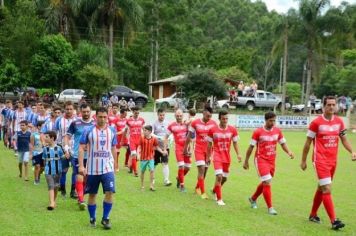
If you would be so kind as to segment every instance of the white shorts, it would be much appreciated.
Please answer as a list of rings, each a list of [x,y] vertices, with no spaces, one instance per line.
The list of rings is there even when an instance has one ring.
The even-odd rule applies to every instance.
[[[19,163],[28,162],[29,162],[29,152],[18,152],[18,159]]]

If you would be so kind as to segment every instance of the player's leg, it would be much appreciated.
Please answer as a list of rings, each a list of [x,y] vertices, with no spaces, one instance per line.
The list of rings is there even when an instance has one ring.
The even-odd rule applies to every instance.
[[[87,206],[90,218],[90,226],[95,227],[96,225],[96,210],[97,206],[96,205],[96,197],[101,179],[101,176],[99,175],[88,175],[87,178],[87,182],[85,188],[85,193],[87,193],[89,194],[88,199],[88,206]]]
[[[23,152],[19,152],[18,159],[18,165],[19,173],[19,177],[22,178],[23,168]]]
[[[46,175],[46,179],[48,187],[48,189],[49,203],[47,209],[49,210],[53,210],[55,206],[54,193],[54,189],[55,185],[54,180],[54,176],[50,175]]]
[[[78,197],[76,190],[76,177],[78,173],[78,171],[79,165],[77,160],[76,162],[72,156],[70,157],[70,161],[72,169],[71,182],[71,186],[70,197],[73,199],[77,199]]]
[[[197,168],[197,182],[196,186],[195,191],[197,194],[206,196],[205,189],[205,182],[204,184],[205,174],[206,158],[203,152],[198,152],[200,151],[195,150],[195,157]]]
[[[29,167],[28,169],[29,156],[29,152],[24,152],[23,154],[23,158],[24,174],[24,180],[27,181],[29,180],[28,175],[28,171]]]
[[[162,155],[161,157],[162,169],[164,180],[164,185],[167,186],[171,186],[172,183],[170,182],[169,178],[169,174],[170,174],[168,162],[169,162],[169,149],[167,149],[167,155]]]
[[[144,187],[144,174],[146,170],[148,163],[148,161],[141,160],[140,165],[141,173],[140,177],[141,181],[141,188],[143,191]]]
[[[62,170],[60,180],[60,189],[62,197],[65,197],[66,195],[66,177],[69,167],[69,161],[70,160],[66,159],[62,161]]]
[[[103,186],[103,190],[105,194],[105,196],[103,202],[103,215],[101,223],[103,225],[104,229],[111,229],[111,224],[109,218],[113,203],[113,195],[115,192],[115,177],[113,172],[108,172],[110,173],[103,174],[101,177],[101,182]]]
[[[318,185],[314,195],[313,202],[311,210],[309,217],[309,220],[316,223],[320,223],[321,221],[318,215],[318,210],[323,200],[323,195],[321,187]]]
[[[128,163],[129,161],[130,154],[131,154],[129,145],[126,146],[125,159],[125,164],[124,162],[125,167],[129,167]]]
[[[222,199],[222,185],[221,185],[223,177],[223,167],[221,162],[214,162],[214,167],[216,179],[215,177],[215,183],[213,191],[215,193],[215,197],[218,205],[221,206],[225,205],[225,204]]]
[[[148,168],[150,172],[150,189],[151,191],[155,191],[154,184],[154,160],[149,160],[148,163]]]

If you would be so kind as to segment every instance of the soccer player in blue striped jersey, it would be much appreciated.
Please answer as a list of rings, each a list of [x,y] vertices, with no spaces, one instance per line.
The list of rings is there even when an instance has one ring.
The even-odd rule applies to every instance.
[[[60,185],[60,176],[62,172],[62,161],[64,157],[63,151],[61,147],[55,143],[56,137],[56,132],[52,131],[48,131],[45,135],[45,141],[48,146],[43,148],[42,158],[44,162],[45,168],[45,174],[48,187],[49,195],[49,204],[47,208],[49,210],[54,210],[56,206],[56,200],[58,189]]]
[[[111,224],[109,219],[109,215],[112,207],[113,195],[115,192],[115,179],[114,172],[118,164],[114,155],[116,155],[116,147],[117,143],[116,132],[113,127],[111,127],[107,124],[108,120],[108,112],[106,108],[101,107],[96,110],[96,125],[86,130],[82,136],[80,141],[79,156],[78,160],[79,162],[79,173],[83,175],[87,174],[87,181],[84,192],[89,194],[88,203],[88,209],[90,217],[90,225],[95,228],[96,224],[96,197],[100,183],[101,183],[105,194],[103,205],[103,216],[101,222],[105,229],[111,229]],[[88,154],[86,169],[84,166],[84,155],[86,149]]]
[[[37,185],[40,183],[40,174],[42,173],[44,165],[42,160],[43,144],[41,136],[39,131],[44,122],[43,121],[39,121],[36,126],[31,125],[33,124],[29,124],[29,127],[33,126],[32,127],[32,131],[30,139],[30,160],[32,160],[32,163],[35,169],[34,170],[34,184]]]
[[[57,107],[54,107],[52,110],[50,117],[45,122],[41,129],[41,133],[43,133],[43,134],[49,131],[56,131],[55,125],[57,118],[61,116],[62,113],[61,108]]]
[[[68,101],[65,104],[65,114],[62,116],[57,118],[56,121],[55,125],[55,129],[57,132],[57,143],[63,147],[66,152],[70,149],[71,145],[64,145],[64,138],[70,125],[76,118],[74,114],[74,106],[72,102]],[[69,166],[71,156],[66,156],[66,158],[63,162],[63,166],[61,178],[60,183],[60,190],[63,197],[67,196],[66,195],[66,175],[68,171],[70,164]],[[72,179],[71,192],[70,196],[73,198],[77,198],[75,191],[75,179],[76,175],[72,173]]]
[[[50,118],[49,117],[46,111],[44,104],[42,102],[38,102],[37,105],[37,112],[32,115],[31,118],[31,123],[36,126],[39,121],[45,121]]]
[[[75,187],[78,197],[79,209],[84,210],[86,206],[84,199],[84,176],[78,173],[78,169],[79,165],[78,160],[80,141],[82,135],[86,129],[94,125],[95,125],[95,121],[91,117],[91,111],[90,107],[86,104],[82,104],[80,107],[81,118],[79,118],[72,122],[68,129],[67,134],[65,138],[65,145],[69,145],[72,139],[74,142],[73,149],[66,151],[66,156],[72,156],[72,163],[73,171],[76,175]],[[86,167],[87,153],[85,153],[84,158],[84,167]]]

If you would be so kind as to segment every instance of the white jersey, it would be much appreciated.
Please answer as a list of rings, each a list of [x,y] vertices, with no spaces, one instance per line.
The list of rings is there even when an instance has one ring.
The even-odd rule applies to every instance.
[[[16,110],[16,112],[15,110],[13,115],[12,119],[13,117],[14,127],[14,131],[16,132],[21,130],[20,127],[20,122],[27,119],[27,114],[25,110],[21,111]]]
[[[55,129],[57,133],[57,143],[60,144],[64,144],[64,138],[70,125],[76,118],[77,117],[73,116],[71,118],[67,118],[64,116],[60,116],[62,117],[58,117],[55,123]],[[72,146],[71,144],[70,146]]]

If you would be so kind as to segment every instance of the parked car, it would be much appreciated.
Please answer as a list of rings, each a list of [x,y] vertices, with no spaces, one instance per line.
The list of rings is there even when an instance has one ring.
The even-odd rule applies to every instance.
[[[16,88],[12,91],[2,92],[0,92],[0,101],[10,100],[14,102],[20,100],[26,100],[26,98],[28,102],[35,101],[38,97],[38,95],[35,88],[31,87],[26,87],[24,88]]]
[[[156,107],[160,107],[165,109],[170,108],[178,107],[178,103],[184,104],[186,103],[186,99],[184,98],[184,94],[180,93],[173,93],[172,95],[168,97],[162,98],[155,100],[156,106]]]
[[[135,91],[125,86],[119,85],[118,86],[114,86],[113,88],[109,93],[110,96],[115,94],[116,96],[117,94],[119,101],[123,96],[125,100],[128,101],[132,98],[136,105],[136,106],[143,107],[147,104],[148,100],[148,96],[138,91]]]
[[[316,113],[322,113],[322,103],[321,99],[316,99],[315,102],[315,109]],[[295,112],[300,112],[304,111],[305,104],[297,104],[292,106],[292,110]],[[308,103],[307,108],[310,109],[311,105],[310,101],[308,101]]]
[[[65,89],[59,94],[55,94],[56,97],[58,102],[62,102],[71,101],[74,103],[79,103],[83,96],[85,96],[85,91],[80,89]]]
[[[250,111],[254,109],[255,107],[259,107],[274,108],[274,107],[281,108],[282,104],[282,100],[278,97],[272,93],[261,90],[257,90],[253,96],[239,96],[236,101],[231,101],[226,99],[217,101],[215,104],[218,108],[224,108],[228,109],[238,107],[236,106],[241,106],[245,107]]]

